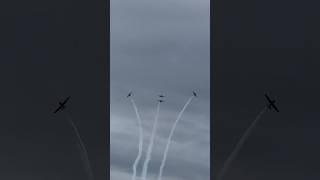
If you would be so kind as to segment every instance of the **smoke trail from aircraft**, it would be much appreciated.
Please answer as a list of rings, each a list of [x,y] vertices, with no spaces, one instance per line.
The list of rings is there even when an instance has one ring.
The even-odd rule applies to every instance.
[[[159,115],[160,107],[161,102],[158,102],[157,109],[154,122],[152,132],[150,139],[150,140],[146,155],[146,158],[144,162],[142,173],[142,180],[146,180],[147,173],[148,169],[148,165],[151,158],[151,154],[153,149],[154,139],[157,129],[158,119]]]
[[[78,146],[81,154],[81,158],[87,175],[89,180],[94,180],[94,178],[91,167],[87,152],[87,151],[81,137],[79,132],[76,126],[72,120],[70,119],[72,118],[68,118],[70,124],[73,129],[75,135],[78,140]]]
[[[162,161],[160,167],[159,173],[158,176],[158,180],[162,180],[163,169],[164,169],[167,156],[171,141],[173,134],[176,128],[177,124],[181,118],[182,115],[187,107],[195,96],[191,96],[193,97],[190,97],[186,103],[183,108],[178,115],[178,116],[175,122],[174,123],[169,135],[165,149]]]
[[[236,145],[234,149],[223,165],[222,169],[217,179],[218,180],[222,180],[222,179],[227,171],[229,169],[230,165],[237,155],[239,151],[242,147],[246,140],[250,134],[253,128],[254,128],[261,117],[265,112],[267,109],[267,107],[265,107],[256,117],[249,127],[247,129]]]
[[[139,149],[138,154],[134,162],[133,167],[133,171],[132,180],[135,180],[136,178],[136,174],[137,166],[141,158],[143,145],[143,134],[142,121],[136,105],[134,100],[131,97],[131,101],[135,111],[137,118],[139,129]]]

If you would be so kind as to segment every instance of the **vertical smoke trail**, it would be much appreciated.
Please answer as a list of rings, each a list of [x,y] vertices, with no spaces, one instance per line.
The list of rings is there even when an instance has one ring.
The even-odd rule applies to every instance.
[[[230,156],[229,156],[225,162],[219,175],[217,179],[218,180],[222,180],[223,177],[227,171],[230,165],[233,160],[237,155],[239,151],[250,134],[252,130],[255,126],[261,117],[265,112],[267,110],[266,106],[257,116],[248,128],[240,139],[239,141],[236,145]]]
[[[158,180],[162,180],[163,169],[164,169],[165,164],[167,156],[171,141],[171,139],[175,130],[176,126],[180,119],[186,108],[190,103],[194,97],[193,95],[192,97],[190,97],[179,114],[170,132],[165,149],[163,158],[161,164],[158,177]]]
[[[76,126],[73,121],[69,118],[69,122],[74,131],[75,134],[78,140],[79,150],[80,148],[81,158],[83,163],[89,180],[94,180],[93,174],[92,171],[89,160],[87,153],[87,151],[84,144],[82,140],[79,132]]]
[[[157,106],[157,109],[154,122],[152,132],[150,139],[150,140],[147,152],[145,161],[144,162],[142,173],[142,180],[146,180],[147,172],[148,168],[148,164],[151,158],[152,148],[153,150],[154,139],[157,129],[158,118],[159,116],[160,106],[161,102],[159,102]]]
[[[143,135],[142,122],[137,108],[135,103],[133,99],[131,97],[131,101],[135,111],[137,117],[139,129],[139,151],[137,156],[133,165],[133,173],[132,180],[135,180],[136,178],[136,172],[137,166],[141,158],[143,145]]]

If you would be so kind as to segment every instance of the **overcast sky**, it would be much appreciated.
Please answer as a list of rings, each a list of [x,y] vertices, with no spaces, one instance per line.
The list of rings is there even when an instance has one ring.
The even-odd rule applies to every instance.
[[[210,40],[209,23],[210,17],[209,0],[165,0],[161,1],[139,0],[134,1],[126,0],[111,0],[111,51],[111,98],[111,129],[110,134],[111,180],[118,180],[130,179],[132,174],[132,165],[138,153],[138,127],[134,110],[129,100],[125,98],[129,91],[133,91],[135,100],[142,118],[145,136],[143,157],[140,161],[137,173],[140,177],[146,149],[148,144],[155,113],[157,95],[161,93],[166,95],[165,102],[161,104],[158,132],[156,136],[154,148],[149,166],[148,178],[153,179],[157,176],[166,141],[170,130],[179,112],[194,90],[199,93],[199,98],[195,98],[185,112],[175,131],[163,175],[165,180],[202,180],[210,178],[210,110],[210,59],[209,44]]]

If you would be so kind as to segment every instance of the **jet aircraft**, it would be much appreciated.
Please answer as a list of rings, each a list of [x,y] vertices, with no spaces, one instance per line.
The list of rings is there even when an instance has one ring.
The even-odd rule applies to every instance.
[[[127,96],[127,98],[132,96],[132,92],[130,92]]]
[[[193,96],[197,97],[197,94],[194,90],[193,92]]]
[[[273,108],[276,112],[280,112],[279,111],[275,104],[276,101],[275,100],[271,100],[269,96],[266,94],[265,95],[265,96],[269,104],[267,105],[268,109],[272,110],[271,109]]]
[[[61,110],[61,111],[65,109],[66,108],[65,104],[67,103],[70,98],[70,96],[66,98],[63,102],[59,102],[59,106],[54,112],[54,114]]]

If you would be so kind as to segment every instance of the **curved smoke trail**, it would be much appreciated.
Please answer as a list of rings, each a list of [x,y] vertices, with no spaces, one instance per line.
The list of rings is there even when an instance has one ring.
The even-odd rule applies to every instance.
[[[255,126],[261,117],[265,112],[267,110],[266,106],[257,116],[248,128],[240,139],[238,143],[236,145],[234,149],[230,155],[225,162],[219,175],[217,179],[218,180],[222,180],[222,179],[230,166],[231,163],[237,155],[239,151],[242,147],[244,143],[250,134],[252,130]]]
[[[177,125],[177,124],[181,118],[181,117],[184,112],[186,108],[190,103],[194,97],[193,95],[192,97],[190,97],[179,114],[175,122],[174,123],[169,135],[165,149],[163,158],[161,164],[158,177],[158,180],[162,180],[163,169],[164,169],[165,164],[168,152],[173,134]]]
[[[137,117],[139,129],[139,151],[137,156],[134,162],[133,167],[133,171],[132,180],[135,180],[136,178],[136,172],[137,166],[141,158],[143,145],[143,134],[142,123],[139,112],[133,99],[131,97],[131,101],[135,111]]]
[[[149,145],[148,148],[146,155],[146,158],[144,162],[142,173],[142,180],[146,180],[147,172],[148,168],[148,164],[151,158],[152,148],[153,150],[154,139],[157,129],[158,119],[159,115],[160,107],[161,102],[159,102],[157,106],[157,109],[154,122],[152,132],[150,139]]]
[[[89,180],[94,180],[94,178],[91,167],[87,152],[87,151],[81,137],[79,132],[76,126],[72,120],[70,119],[72,118],[68,118],[70,124],[73,129],[74,133],[76,136],[78,140],[78,146],[80,150],[81,156],[82,161],[85,168],[86,172],[87,175]]]

